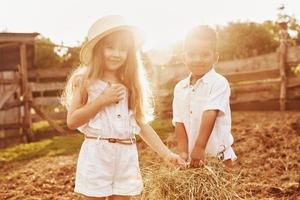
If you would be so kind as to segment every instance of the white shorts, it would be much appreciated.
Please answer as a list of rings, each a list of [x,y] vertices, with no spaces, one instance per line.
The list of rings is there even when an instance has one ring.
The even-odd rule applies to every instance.
[[[224,153],[223,157],[224,155],[223,159],[224,161],[227,160],[231,160],[233,161],[237,159],[237,157],[232,147],[231,146],[227,148],[226,149],[224,152]]]
[[[128,145],[114,143],[110,143],[105,140],[85,139],[81,147],[78,160],[76,173],[75,186],[74,191],[82,194],[86,196],[97,197],[104,197],[114,195],[134,196],[141,194],[143,188],[143,184],[139,166],[137,149],[136,144]]]

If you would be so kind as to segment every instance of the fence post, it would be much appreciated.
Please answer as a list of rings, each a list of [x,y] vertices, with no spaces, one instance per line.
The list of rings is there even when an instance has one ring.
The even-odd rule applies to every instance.
[[[280,24],[281,29],[280,32],[280,44],[278,54],[279,52],[279,69],[281,81],[280,88],[280,111],[284,111],[286,110],[286,106],[287,88],[287,80],[286,69],[287,63],[288,43],[288,37],[287,24],[282,24],[284,23]]]
[[[24,42],[20,47],[20,59],[21,63],[20,67],[21,75],[21,95],[23,98],[23,124],[22,131],[23,137],[25,134],[27,142],[33,141],[34,139],[34,137],[31,132],[31,126],[32,126],[31,122],[31,118],[29,100],[29,93],[30,91],[28,89],[28,76],[27,50],[26,45]]]

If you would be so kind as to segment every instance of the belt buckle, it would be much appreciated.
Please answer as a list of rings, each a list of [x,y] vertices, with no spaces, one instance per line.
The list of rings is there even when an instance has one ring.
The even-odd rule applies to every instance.
[[[130,138],[130,140],[131,144],[135,144],[136,140],[135,138]]]
[[[116,143],[117,141],[117,139],[113,138],[108,138],[108,142],[111,143]]]

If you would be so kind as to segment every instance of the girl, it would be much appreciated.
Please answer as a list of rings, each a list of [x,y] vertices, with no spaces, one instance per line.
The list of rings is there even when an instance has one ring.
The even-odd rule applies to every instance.
[[[138,61],[136,53],[141,44],[136,28],[127,24],[121,16],[108,16],[98,20],[88,31],[88,41],[82,48],[80,54],[80,61],[88,67],[77,68],[68,81],[63,98],[63,102],[68,111],[67,118],[67,124],[70,129],[77,129],[86,135],[80,151],[76,172],[75,191],[84,195],[84,199],[106,199],[115,200],[128,199],[132,196],[140,194],[143,186],[139,168],[135,134],[139,134],[144,141],[164,158],[184,165],[183,161],[178,155],[171,152],[163,143],[155,132],[147,123],[152,117],[151,107],[148,100],[149,94],[146,85],[145,78],[142,73],[142,68]]]

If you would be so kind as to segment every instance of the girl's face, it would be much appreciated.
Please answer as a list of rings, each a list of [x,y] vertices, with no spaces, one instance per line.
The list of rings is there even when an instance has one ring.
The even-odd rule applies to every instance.
[[[127,58],[129,47],[129,46],[122,36],[125,35],[120,32],[115,32],[117,33],[113,33],[103,39],[103,56],[106,69],[107,70],[111,71],[115,71],[119,69],[125,62]]]

